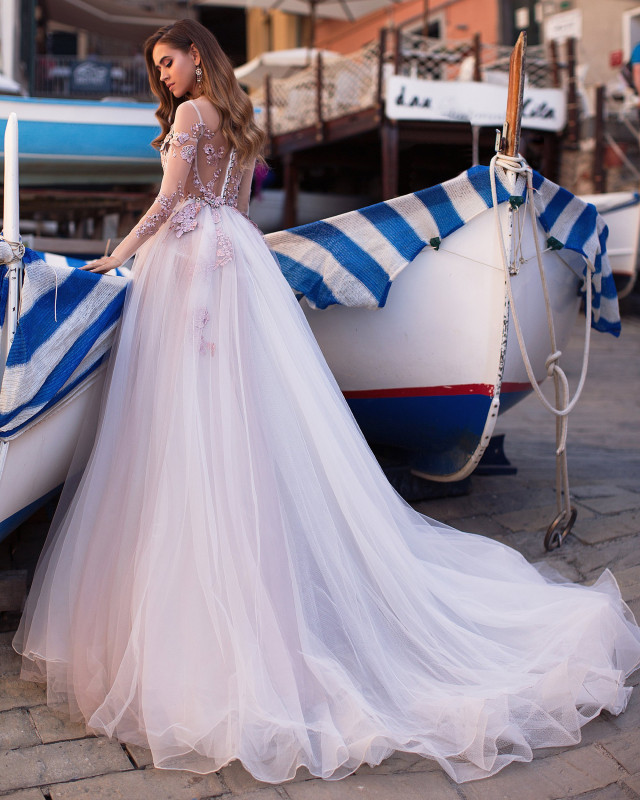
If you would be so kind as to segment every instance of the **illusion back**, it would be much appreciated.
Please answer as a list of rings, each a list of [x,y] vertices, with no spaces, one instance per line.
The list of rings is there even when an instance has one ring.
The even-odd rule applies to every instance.
[[[161,147],[161,155],[163,170],[166,174],[171,158],[181,158],[193,167],[188,173],[183,187],[176,187],[185,196],[214,206],[225,205],[238,207],[238,192],[242,174],[237,168],[235,150],[229,146],[216,124],[219,118],[208,102],[203,110],[210,120],[208,125],[196,101],[188,101],[189,109],[184,110],[196,114],[188,130],[177,129],[174,122]]]
[[[207,98],[182,102],[176,111],[175,119],[160,148],[163,171],[163,178],[159,193],[151,207],[135,228],[118,246],[113,254],[122,262],[128,259],[142,243],[156,232],[167,220],[177,237],[196,229],[198,214],[205,205],[215,209],[226,206],[247,214],[253,169],[253,163],[248,167],[239,167],[235,149],[229,145],[219,128],[219,115]]]

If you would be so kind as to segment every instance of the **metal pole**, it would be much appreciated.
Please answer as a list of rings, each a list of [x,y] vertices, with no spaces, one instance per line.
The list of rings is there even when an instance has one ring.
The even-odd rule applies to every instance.
[[[575,148],[578,144],[579,138],[579,128],[576,71],[576,40],[570,37],[567,41],[568,84],[567,105],[568,118],[567,125],[567,145]]]
[[[20,242],[19,223],[19,171],[18,122],[16,114],[12,112],[9,116],[6,126],[4,144],[4,186],[3,233],[5,241],[16,244]],[[21,281],[22,259],[8,264],[8,295],[5,319],[0,338],[0,384],[4,370],[10,347],[16,332],[19,303],[19,289]]]
[[[605,91],[604,86],[600,85],[596,89],[595,127],[594,134],[595,144],[594,148],[593,161],[594,188],[596,193],[602,193],[606,192],[606,173],[604,167],[604,119]]]

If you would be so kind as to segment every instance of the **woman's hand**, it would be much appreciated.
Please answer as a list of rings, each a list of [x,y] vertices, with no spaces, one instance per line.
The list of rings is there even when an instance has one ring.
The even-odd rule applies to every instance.
[[[87,262],[81,269],[97,273],[105,273],[122,265],[121,262],[113,256],[104,257]]]

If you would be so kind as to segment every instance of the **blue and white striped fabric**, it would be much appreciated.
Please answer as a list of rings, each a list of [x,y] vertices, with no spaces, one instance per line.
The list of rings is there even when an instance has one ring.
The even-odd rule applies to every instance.
[[[483,211],[492,207],[489,166],[478,166],[443,184],[356,211],[266,236],[268,244],[277,257],[284,275],[294,290],[305,295],[310,305],[321,309],[333,304],[374,308],[384,306],[393,280],[426,246],[439,247],[441,241]],[[607,227],[594,207],[534,172],[533,180],[536,213],[548,237],[549,245],[558,249],[563,247],[580,254],[594,265],[592,313],[592,327],[619,335],[620,323],[616,290],[606,251]],[[508,188],[505,173],[497,169],[497,194],[499,204],[508,201],[512,195],[525,197],[527,181],[520,175],[513,191]]]
[[[0,397],[0,439],[11,437],[62,399],[102,363],[110,348],[123,305],[128,280],[124,277],[96,274],[76,269],[86,262],[40,253],[27,249],[23,261],[25,269],[21,300],[21,315],[3,376]],[[8,282],[3,275],[3,285]]]

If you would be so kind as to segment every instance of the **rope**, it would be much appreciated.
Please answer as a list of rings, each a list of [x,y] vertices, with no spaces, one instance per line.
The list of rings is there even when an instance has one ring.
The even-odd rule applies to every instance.
[[[9,264],[22,261],[25,251],[25,245],[21,242],[13,242],[6,239],[4,235],[0,232],[0,264],[6,264],[11,271],[15,271],[19,268],[16,266],[9,267]],[[54,321],[57,322],[58,276],[56,270],[52,267],[54,274],[55,287],[54,292]],[[21,317],[22,293],[20,293],[17,319],[17,323]],[[8,251],[10,247],[12,257],[8,258],[9,254]],[[3,248],[3,244],[9,246]]]
[[[0,264],[4,264],[8,266],[14,262],[18,262],[21,261],[25,251],[25,248],[22,242],[14,242],[7,239],[4,234],[0,233]]]
[[[25,245],[21,242],[16,242],[6,239],[3,233],[0,233],[0,264],[6,265],[9,273],[16,273],[14,277],[17,277],[18,270],[25,252]],[[19,320],[21,315],[22,299],[22,294],[20,290],[20,283],[18,283],[18,307],[16,319],[16,324]],[[57,299],[57,277],[56,279],[56,301]],[[54,315],[55,313],[55,305],[54,307]]]
[[[494,215],[510,308],[520,350],[527,375],[534,391],[545,407],[556,419],[556,491],[558,514],[547,535],[561,523],[575,519],[575,512],[570,505],[570,492],[566,448],[568,425],[568,416],[575,406],[582,392],[585,383],[588,366],[591,328],[590,312],[592,297],[592,286],[591,277],[595,269],[592,263],[587,261],[585,331],[582,369],[578,385],[571,401],[568,378],[558,362],[562,354],[558,348],[547,282],[543,266],[535,210],[531,169],[521,157],[511,157],[496,153],[491,162],[490,176]],[[511,270],[505,247],[497,199],[496,166],[518,174],[526,174],[527,187],[524,206],[528,206],[545,304],[551,351],[545,362],[546,374],[554,380],[555,404],[550,403],[543,394],[536,380],[524,340],[514,300],[511,282]],[[570,529],[572,521],[564,529],[563,538]],[[515,252],[521,248],[522,236],[520,236]]]

